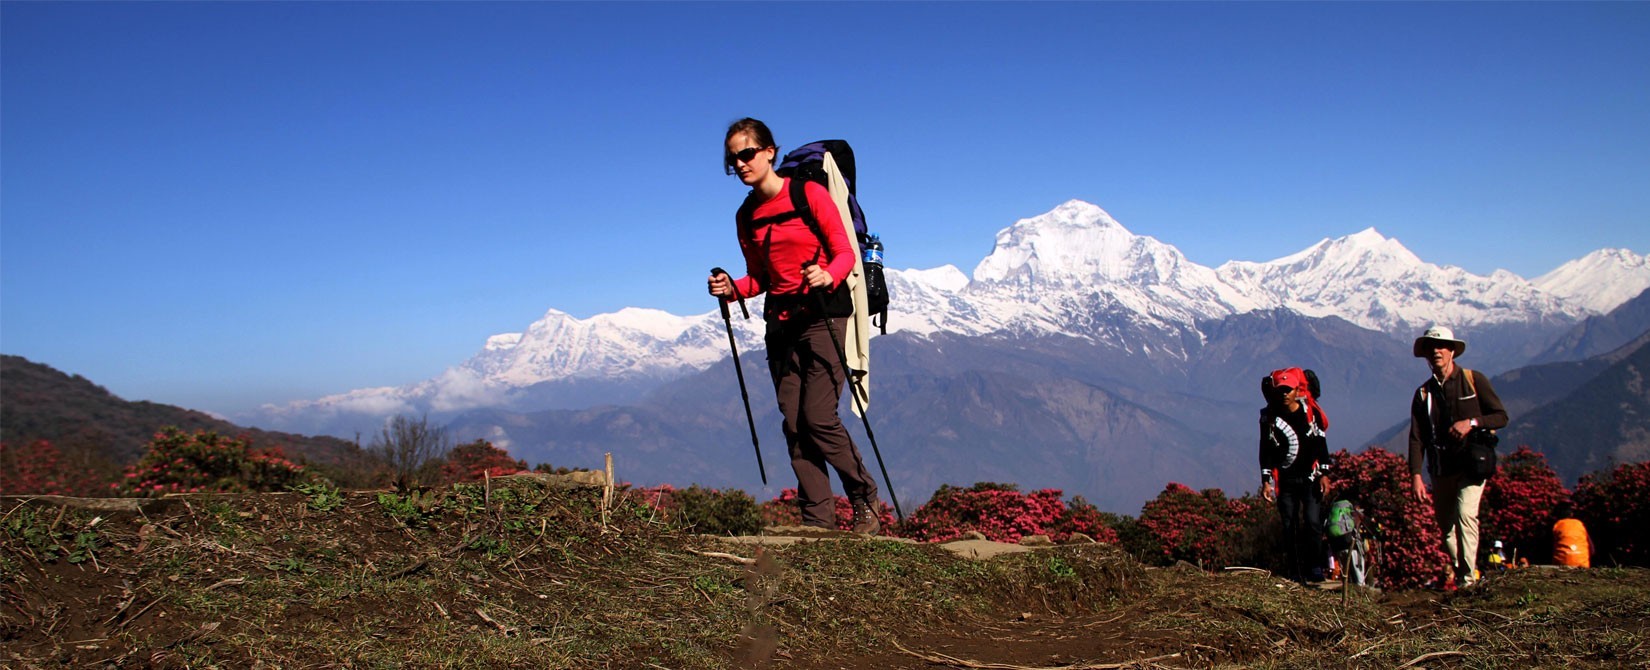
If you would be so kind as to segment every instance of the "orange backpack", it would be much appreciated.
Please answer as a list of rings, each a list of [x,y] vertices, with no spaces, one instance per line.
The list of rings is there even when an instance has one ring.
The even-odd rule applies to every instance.
[[[1590,567],[1589,537],[1582,521],[1572,518],[1565,518],[1556,522],[1553,528],[1554,542],[1554,560],[1557,565],[1585,568]]]

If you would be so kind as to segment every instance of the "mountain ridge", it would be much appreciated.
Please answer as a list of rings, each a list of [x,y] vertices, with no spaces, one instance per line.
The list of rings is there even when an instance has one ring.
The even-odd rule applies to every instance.
[[[994,250],[977,264],[971,277],[952,267],[886,271],[895,300],[891,332],[1023,337],[1062,333],[1151,355],[1187,359],[1179,335],[1196,336],[1194,323],[1258,310],[1285,308],[1314,317],[1335,317],[1401,339],[1433,322],[1449,323],[1459,332],[1486,331],[1474,345],[1509,369],[1533,357],[1570,324],[1601,314],[1599,292],[1580,289],[1582,277],[1610,285],[1618,293],[1628,287],[1650,288],[1650,261],[1628,250],[1602,250],[1570,262],[1532,282],[1502,270],[1480,277],[1455,267],[1431,265],[1372,227],[1344,237],[1323,239],[1301,251],[1267,262],[1229,261],[1214,269],[1190,262],[1173,246],[1130,231],[1099,206],[1072,199],[1043,214],[1020,220],[998,232]],[[703,370],[726,357],[726,334],[715,312],[684,316],[651,309],[631,307],[581,320],[553,308],[523,331],[491,336],[477,354],[432,379],[406,386],[360,389],[316,399],[265,406],[239,419],[294,430],[316,427],[304,415],[366,418],[420,411],[448,415],[488,405],[531,410],[533,402],[565,395],[561,406],[576,407],[581,395],[526,391],[582,379],[586,385],[635,388],[598,394],[600,401],[633,401],[641,388]],[[733,319],[740,349],[760,349],[761,322]]]

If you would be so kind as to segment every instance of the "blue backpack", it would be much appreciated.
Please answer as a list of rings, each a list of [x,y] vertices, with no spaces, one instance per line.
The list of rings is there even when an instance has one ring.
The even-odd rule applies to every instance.
[[[806,144],[787,153],[775,173],[792,179],[790,193],[794,209],[799,212],[824,245],[824,235],[819,223],[808,208],[802,185],[802,181],[812,181],[828,187],[829,181],[823,157],[829,152],[849,191],[847,202],[861,252],[869,314],[873,325],[886,335],[887,313],[889,294],[883,271],[883,246],[878,236],[869,233],[863,212],[857,200],[857,182],[853,150],[845,140],[825,140]]]

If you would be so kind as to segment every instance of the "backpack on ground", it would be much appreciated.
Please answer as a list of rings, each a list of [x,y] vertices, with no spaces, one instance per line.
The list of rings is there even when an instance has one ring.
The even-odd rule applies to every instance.
[[[856,169],[852,147],[845,140],[825,140],[809,143],[787,153],[776,171],[781,176],[793,178],[790,196],[794,206],[824,243],[823,230],[807,209],[801,181],[812,181],[825,186],[831,191],[844,215],[852,220],[854,235],[849,237],[854,244],[859,266],[862,270],[865,290],[863,311],[882,334],[886,334],[889,294],[883,271],[883,245],[878,235],[869,233],[863,212],[857,200]],[[841,207],[844,199],[837,195],[842,186],[846,189],[846,208]],[[833,185],[833,176],[841,180],[841,185]],[[856,309],[861,308],[856,300]]]

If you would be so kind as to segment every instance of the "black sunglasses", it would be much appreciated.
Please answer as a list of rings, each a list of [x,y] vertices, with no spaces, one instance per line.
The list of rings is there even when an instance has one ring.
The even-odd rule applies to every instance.
[[[732,174],[735,161],[749,163],[754,160],[757,155],[769,147],[749,147],[734,153],[726,153],[724,157],[725,169],[728,174]]]

